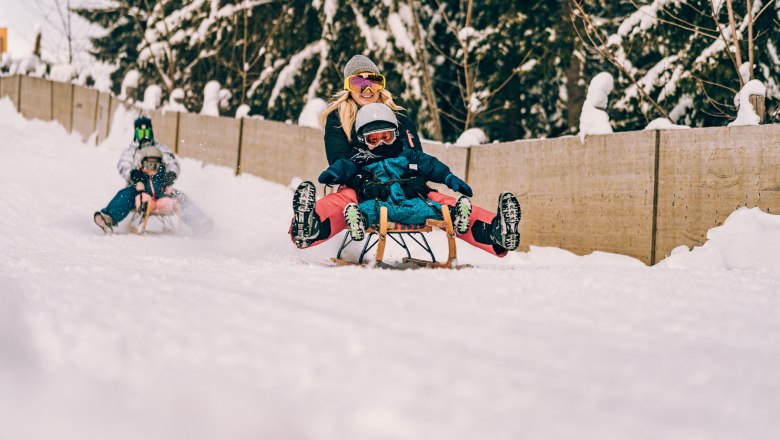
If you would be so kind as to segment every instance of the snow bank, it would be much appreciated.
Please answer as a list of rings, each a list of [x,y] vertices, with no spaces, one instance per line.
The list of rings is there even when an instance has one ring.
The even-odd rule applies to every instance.
[[[708,231],[706,244],[689,251],[684,245],[675,249],[670,256],[663,261],[659,266],[680,269],[707,269],[780,270],[780,216],[766,213],[757,208],[740,208],[731,214],[722,225]]]
[[[580,139],[584,142],[585,137],[588,135],[609,134],[613,132],[609,117],[605,110],[607,106],[609,93],[613,90],[614,84],[614,79],[608,72],[601,72],[592,79],[589,86],[585,102],[584,102],[580,119]]]

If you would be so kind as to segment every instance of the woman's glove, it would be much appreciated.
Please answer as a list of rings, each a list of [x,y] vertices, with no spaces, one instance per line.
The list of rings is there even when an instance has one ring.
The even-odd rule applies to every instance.
[[[327,169],[321,173],[318,178],[319,183],[330,185],[337,183],[339,183],[339,177],[332,169]]]
[[[453,174],[449,174],[445,179],[445,185],[454,191],[459,192],[464,195],[468,197],[473,197],[473,192],[470,186],[464,182],[464,181]]]

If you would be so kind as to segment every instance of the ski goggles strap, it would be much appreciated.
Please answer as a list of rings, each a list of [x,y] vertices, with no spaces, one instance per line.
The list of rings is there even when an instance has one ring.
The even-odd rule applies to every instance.
[[[361,93],[368,89],[369,89],[374,93],[378,93],[384,89],[386,85],[386,80],[384,76],[376,73],[365,72],[347,76],[344,81],[344,90],[346,90],[357,93]]]
[[[374,148],[381,144],[392,145],[395,141],[399,130],[392,128],[387,129],[379,130],[363,134],[362,137],[362,141],[367,145],[372,148]]]

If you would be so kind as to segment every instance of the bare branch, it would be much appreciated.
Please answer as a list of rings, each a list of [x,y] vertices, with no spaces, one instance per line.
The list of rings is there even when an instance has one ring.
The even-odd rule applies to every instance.
[[[676,16],[665,10],[661,10],[667,15],[675,21],[667,20],[657,16],[653,17],[660,22],[664,23],[708,37],[714,39],[718,39],[717,35],[714,34],[715,30],[704,29]],[[633,0],[629,0],[638,11],[648,16],[650,14],[645,13],[637,3]],[[708,33],[712,31],[712,34]]]

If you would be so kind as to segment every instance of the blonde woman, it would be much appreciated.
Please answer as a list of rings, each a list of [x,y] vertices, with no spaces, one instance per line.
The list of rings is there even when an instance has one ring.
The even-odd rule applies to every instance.
[[[344,67],[344,89],[335,95],[331,103],[322,114],[321,121],[323,126],[326,154],[329,166],[343,158],[359,166],[380,160],[357,136],[355,125],[358,109],[369,104],[382,103],[394,110],[397,121],[397,135],[405,147],[422,152],[422,147],[414,124],[393,100],[392,95],[386,88],[386,81],[376,65],[368,58],[362,55],[354,55]],[[344,212],[347,205],[359,203],[355,189],[364,177],[359,174],[342,183],[337,191],[316,201],[316,188],[312,182],[302,182],[296,190],[293,199],[294,215],[289,232],[294,243],[298,248],[306,248],[325,241],[347,228]],[[515,196],[510,193],[501,193],[497,214],[474,206],[470,218],[469,233],[458,236],[463,240],[492,254],[502,257],[510,250],[516,249],[519,244],[518,224],[520,219],[520,206]],[[427,195],[430,199],[445,205],[456,206],[455,198],[432,191]]]

